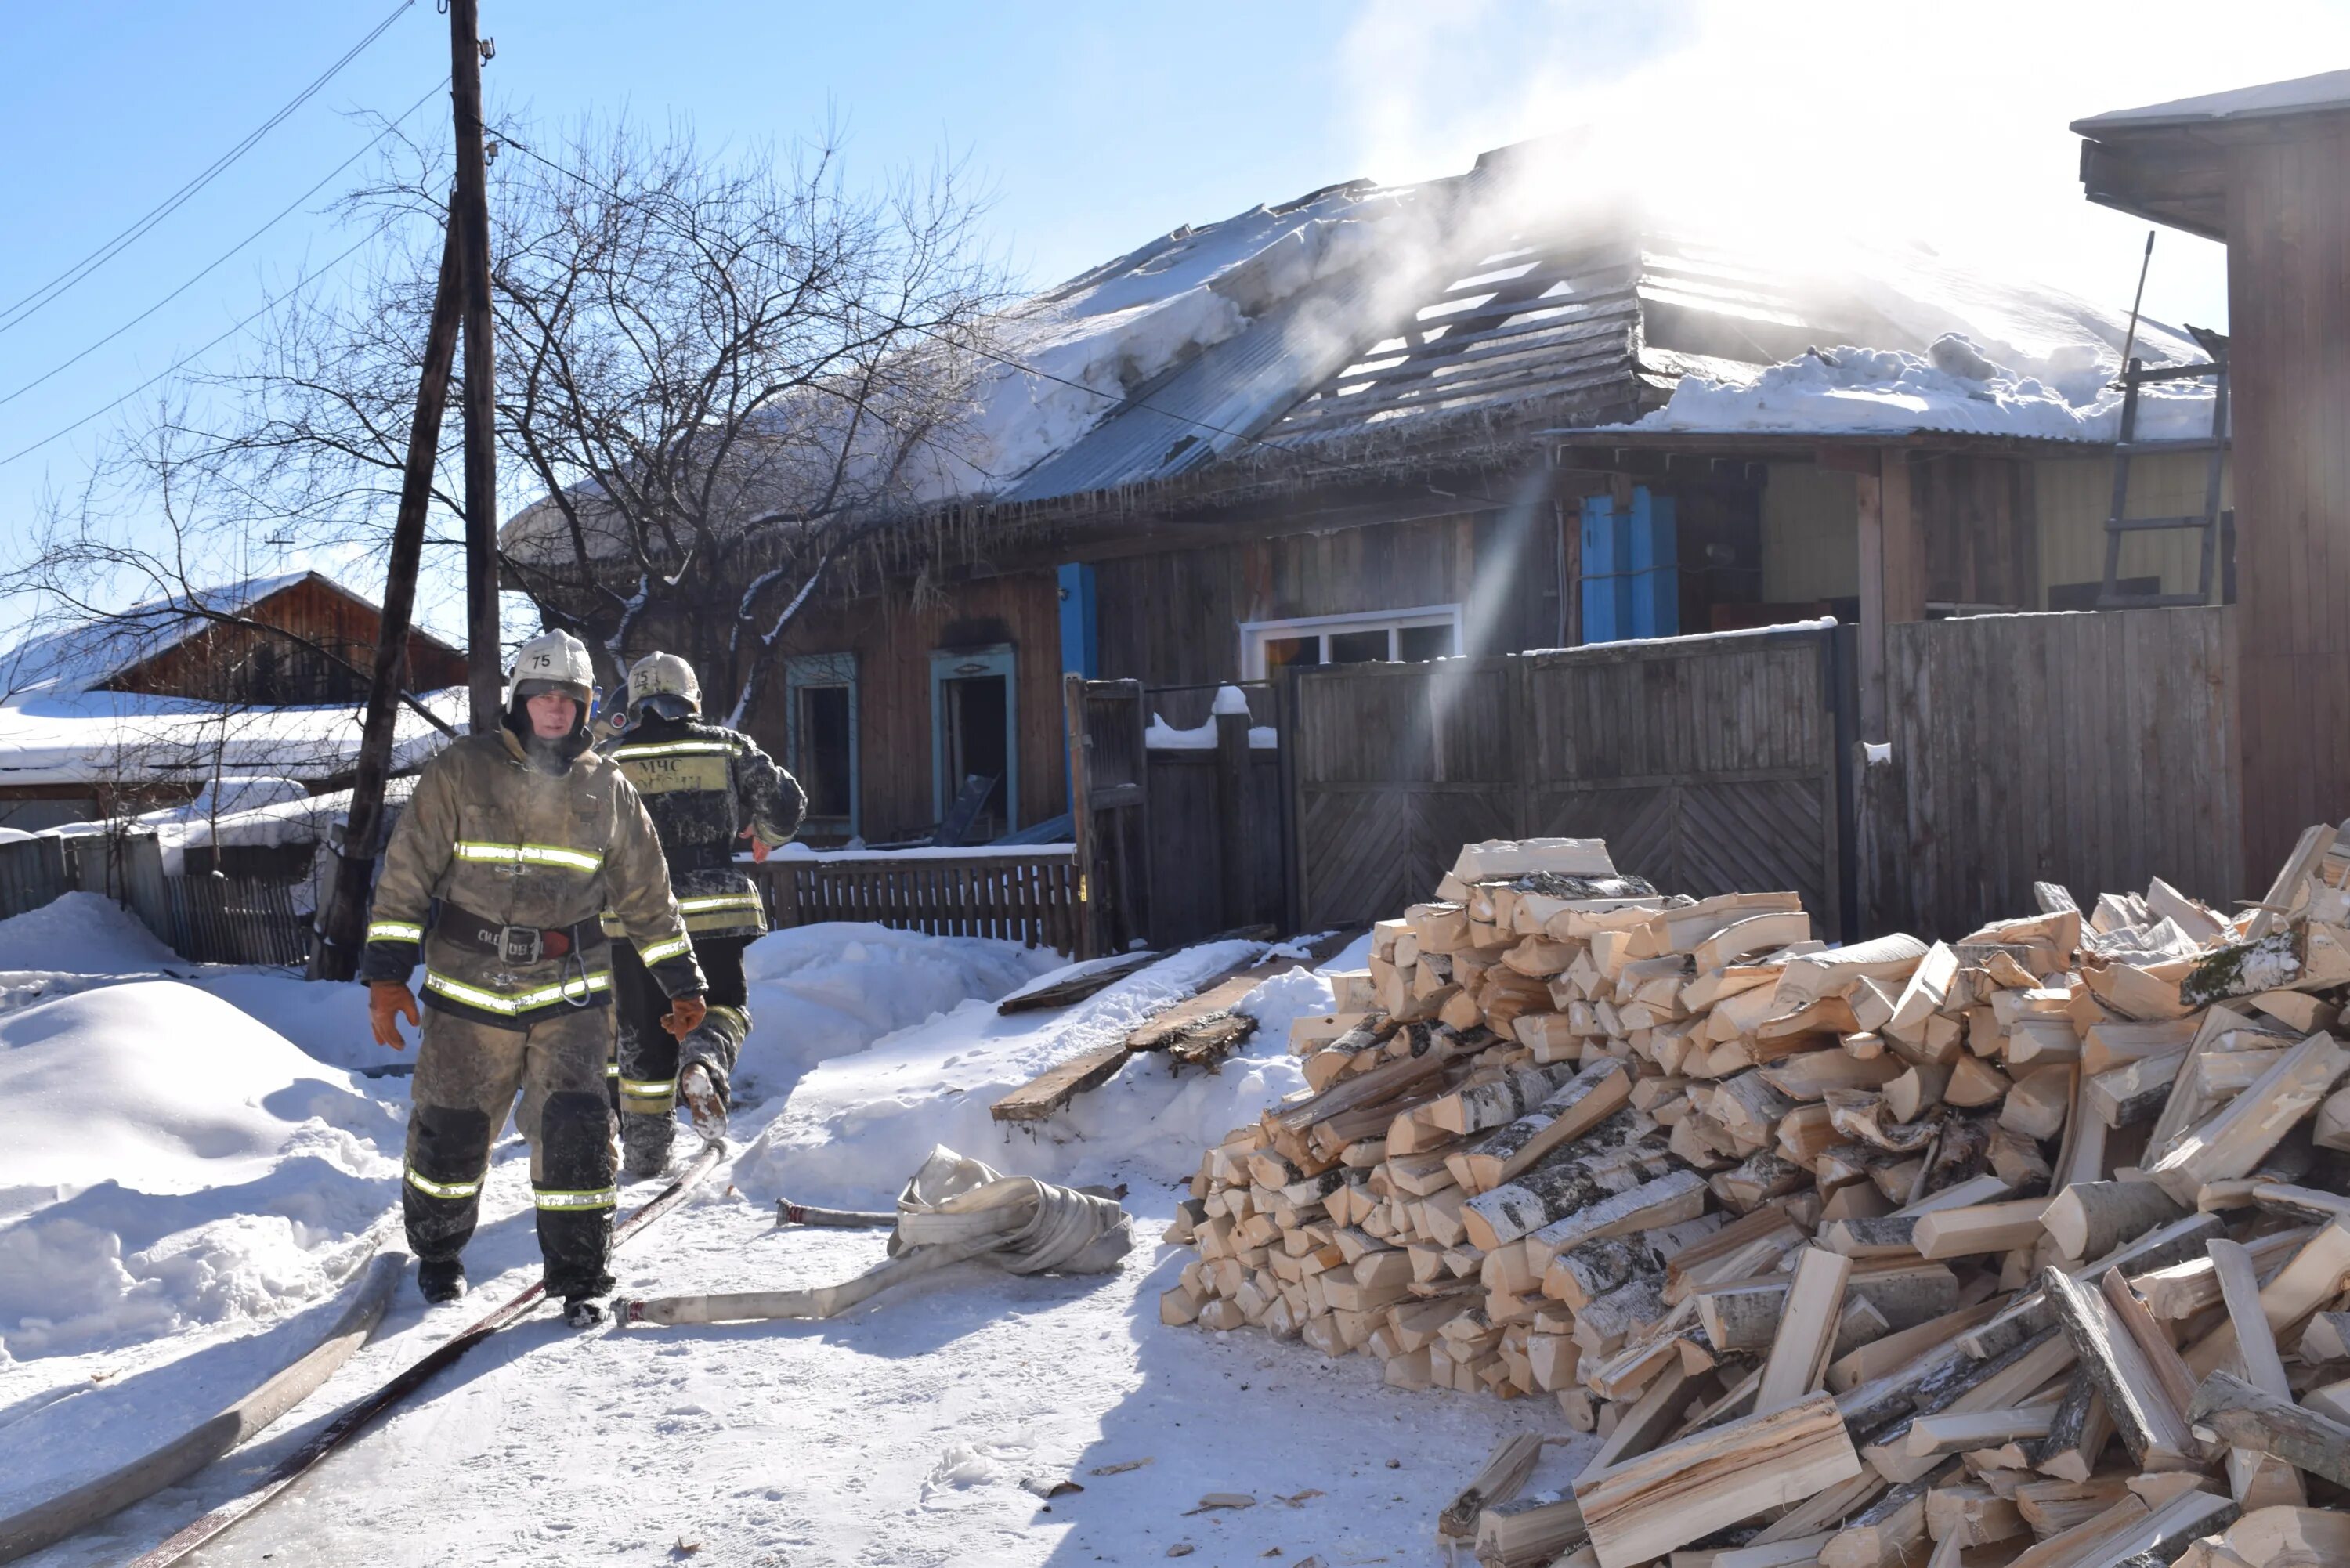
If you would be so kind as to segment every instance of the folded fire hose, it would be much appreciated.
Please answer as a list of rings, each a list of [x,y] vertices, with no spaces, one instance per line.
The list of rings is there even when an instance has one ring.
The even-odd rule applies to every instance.
[[[1025,1177],[1004,1177],[981,1162],[936,1147],[899,1196],[887,1261],[839,1284],[811,1289],[613,1300],[613,1322],[621,1327],[643,1324],[676,1324],[781,1318],[829,1318],[901,1282],[965,1260],[983,1259],[1013,1273],[1111,1272],[1133,1246],[1131,1221],[1118,1199]],[[786,1207],[795,1221],[844,1227],[890,1222],[894,1217]]]

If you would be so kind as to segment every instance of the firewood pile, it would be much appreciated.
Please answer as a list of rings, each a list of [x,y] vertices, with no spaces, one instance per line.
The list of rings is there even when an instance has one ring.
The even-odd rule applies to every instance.
[[[1900,935],[1831,948],[1791,893],[1669,898],[1616,870],[1597,840],[1468,845],[1432,899],[1376,927],[1368,971],[1337,975],[1338,1012],[1295,1027],[1307,1086],[1206,1153],[1171,1237],[1198,1250],[1161,1303],[1163,1321],[1297,1338],[1328,1356],[1375,1356],[1391,1386],[1550,1400],[1599,1448],[1566,1485],[1534,1485],[1548,1417],[1495,1452],[1439,1522],[1439,1535],[1489,1564],[1860,1565],[2349,1563],[2350,1282],[2350,1052],[2333,1033],[2350,983],[2350,838],[2312,828],[2262,902],[2232,918],[2157,882],[2083,909],[2064,888],[2041,884],[2038,911],[1936,944]]]

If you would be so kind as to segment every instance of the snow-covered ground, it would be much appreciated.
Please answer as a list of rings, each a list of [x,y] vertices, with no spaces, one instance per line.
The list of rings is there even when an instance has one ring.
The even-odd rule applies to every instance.
[[[1051,1179],[1128,1181],[1140,1246],[1112,1276],[1013,1278],[973,1263],[923,1279],[831,1322],[572,1334],[545,1313],[498,1336],[196,1563],[1057,1563],[1160,1562],[1188,1545],[1202,1562],[1432,1563],[1431,1519],[1501,1434],[1565,1428],[1552,1407],[1386,1390],[1363,1357],[1333,1364],[1295,1344],[1160,1326],[1156,1304],[1186,1255],[1156,1243],[1201,1146],[1298,1083],[1284,1046],[1289,1018],[1330,1005],[1318,974],[1278,977],[1249,999],[1262,1034],[1220,1074],[1171,1079],[1161,1062],[1136,1063],[1042,1137],[997,1127],[985,1107],[1003,1090],[1129,1025],[1153,1004],[1249,952],[1237,942],[1175,955],[1072,1008],[999,1018],[991,1001],[1060,967],[1013,945],[837,925],[774,934],[750,952],[757,1032],[744,1058],[734,1163],[615,1263],[627,1293],[787,1288],[843,1279],[879,1259],[879,1235],[776,1230],[774,1196],[883,1207],[933,1143]],[[121,1462],[241,1392],[316,1338],[376,1232],[392,1236],[407,1080],[346,1070],[373,1063],[359,989],[172,961],[99,899],[0,922],[0,1095],[11,1107],[0,1174],[0,1516]],[[465,1303],[429,1311],[404,1287],[374,1340],[326,1386],[247,1450],[32,1561],[50,1568],[124,1561],[240,1489],[343,1406],[536,1276],[525,1148],[509,1131],[495,1149]],[[1248,1495],[1250,1508],[1201,1510],[1209,1492]]]

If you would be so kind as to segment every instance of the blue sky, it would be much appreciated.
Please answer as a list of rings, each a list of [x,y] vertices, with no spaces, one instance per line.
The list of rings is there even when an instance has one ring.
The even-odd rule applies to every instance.
[[[1464,169],[1481,149],[1592,119],[1626,129],[1663,182],[1763,157],[1791,209],[1924,237],[1958,254],[2126,306],[2145,226],[2081,202],[2066,121],[2106,109],[2350,64],[2350,18],[2343,4],[2281,4],[2225,17],[2202,5],[1793,4],[1364,3],[841,5],[708,0],[691,6],[590,0],[483,0],[484,27],[499,47],[485,77],[493,105],[556,123],[588,113],[691,118],[707,140],[784,140],[844,122],[852,170],[874,172],[954,151],[994,192],[989,231],[1019,276],[1048,284],[1165,231],[1357,175],[1396,181]],[[391,9],[391,0],[81,3],[0,10],[0,50],[13,78],[0,103],[8,240],[0,249],[0,306],[26,295],[149,209],[273,112]],[[181,285],[364,142],[351,110],[397,111],[433,88],[447,69],[447,22],[421,0],[307,107],[142,241],[0,338],[0,398],[85,348]],[[1,457],[106,404],[197,347],[349,243],[321,209],[334,185],[149,319],[0,410]],[[78,484],[112,418],[0,469],[0,565],[20,550],[45,494]],[[2223,325],[2220,249],[2167,234],[2158,249],[2151,313]],[[445,127],[445,97],[434,97],[413,123]],[[204,361],[225,366],[246,340],[233,337]]]

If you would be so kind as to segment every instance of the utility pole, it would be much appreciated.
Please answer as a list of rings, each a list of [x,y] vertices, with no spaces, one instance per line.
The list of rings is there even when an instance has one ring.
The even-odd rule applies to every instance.
[[[357,973],[400,701],[407,672],[405,657],[426,522],[461,316],[461,262],[456,225],[447,225],[391,545],[368,705],[343,842],[337,857],[329,903],[319,914],[308,970],[310,979],[348,981]]]
[[[496,538],[496,478],[493,338],[481,69],[485,52],[478,37],[477,0],[449,0],[456,187],[450,214],[461,260],[464,361],[463,421],[464,461],[471,721],[474,733],[494,730],[503,708]]]

